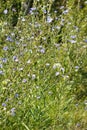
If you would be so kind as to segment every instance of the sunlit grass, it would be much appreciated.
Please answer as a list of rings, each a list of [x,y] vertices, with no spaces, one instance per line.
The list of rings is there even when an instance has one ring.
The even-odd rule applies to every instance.
[[[24,16],[20,16],[17,26],[9,29],[9,23],[6,21],[0,24],[1,29],[0,36],[1,34],[0,43],[0,104],[1,102],[0,111],[0,129],[3,130],[87,130],[87,69],[87,46],[86,25],[87,27],[86,21],[87,17],[84,17],[83,22],[81,20],[85,14],[84,12],[77,12],[76,17],[75,15],[74,8],[72,11],[72,5],[67,4],[67,10],[62,10],[63,13],[60,15],[58,17],[55,11],[54,14],[49,13],[47,17],[43,11],[47,7],[43,1],[42,5],[44,6],[42,11],[40,6],[36,9],[34,8],[30,15]],[[52,3],[49,3],[49,7],[48,11],[49,11]],[[34,3],[35,6],[38,3]],[[38,10],[40,14],[38,14]],[[7,22],[7,24],[4,23]]]

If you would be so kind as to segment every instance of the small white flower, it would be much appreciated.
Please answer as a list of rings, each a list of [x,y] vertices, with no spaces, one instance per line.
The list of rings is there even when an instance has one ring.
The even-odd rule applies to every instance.
[[[3,66],[4,65],[0,64],[0,68],[3,68]]]
[[[8,10],[6,8],[4,11],[4,14],[7,14],[8,12]]]
[[[9,23],[5,22],[4,21],[4,25],[7,25]]]
[[[5,51],[9,50],[8,49],[8,46],[4,46],[3,49]]]
[[[85,99],[84,104],[87,105],[87,100],[86,101]]]
[[[40,51],[41,53],[45,53],[45,49],[43,47]]]
[[[64,9],[63,14],[67,14],[69,12],[68,8],[67,10],[65,10]]]
[[[32,62],[29,60],[26,62],[29,64]]]
[[[79,69],[79,66],[75,66],[75,69]]]
[[[60,28],[60,26],[56,26],[55,28],[59,30]]]
[[[30,77],[30,73],[26,76]]]
[[[40,99],[42,97],[38,96],[37,95],[37,99]]]
[[[24,68],[19,68],[19,71],[22,71],[23,69]]]
[[[37,89],[39,89],[39,86],[36,86]]]
[[[23,78],[22,83],[26,83],[27,81],[27,79],[24,79]]]
[[[59,76],[60,74],[61,73],[57,72],[56,71],[55,76]]]
[[[5,112],[6,108],[6,107],[4,107],[3,109]]]
[[[22,18],[22,22],[26,21],[25,20],[25,18]]]
[[[74,40],[70,40],[70,41],[72,44],[77,42]]]
[[[1,71],[0,69],[0,75],[4,74],[3,73],[2,69]]]
[[[19,61],[17,57],[15,60],[15,62],[18,62]]]
[[[86,4],[87,4],[87,1],[83,2]]]
[[[49,15],[47,18],[47,23],[51,23],[53,19],[53,17],[52,19]]]
[[[64,9],[64,6],[61,6],[60,9]]]
[[[76,35],[72,35],[71,38],[74,39],[76,38]]]
[[[53,65],[53,69],[60,68],[61,66],[61,64],[60,63],[56,63]]]
[[[79,66],[75,66],[75,71],[77,72],[79,68]]]
[[[32,74],[32,79],[33,81],[36,77],[36,75],[34,74]]]
[[[13,56],[13,60],[16,62],[18,62],[19,61],[17,57],[18,56]]]
[[[12,36],[16,35],[14,34],[16,33],[11,33]]]
[[[49,65],[50,67],[50,63],[46,63],[47,68]]]
[[[28,51],[32,54],[33,51],[31,49]]]
[[[15,112],[16,109],[14,108],[13,107],[10,111],[12,116],[15,116],[16,113]]]
[[[11,10],[14,12],[16,12],[16,9],[14,8]]]

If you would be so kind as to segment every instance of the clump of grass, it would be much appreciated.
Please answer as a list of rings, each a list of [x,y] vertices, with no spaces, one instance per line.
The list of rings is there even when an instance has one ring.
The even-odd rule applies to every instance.
[[[87,18],[83,16],[87,15],[85,14],[86,7],[84,7],[84,10],[78,10],[77,15],[72,3],[68,2],[67,5],[67,9],[60,8],[62,13],[59,15],[57,15],[56,10],[54,13],[50,13],[50,8],[52,3],[45,3],[44,1],[36,8],[37,2],[33,3],[35,7],[31,10],[30,14],[26,16],[22,15],[19,18],[18,24],[14,29],[8,28],[8,23],[4,26],[5,22],[1,22],[1,31],[2,35],[0,47],[1,48],[0,57],[0,80],[1,84],[0,91],[1,98],[0,103],[1,103],[0,112],[1,110],[0,117],[1,121],[0,124],[0,128],[3,130],[25,129],[28,130],[65,130],[65,129],[70,130],[76,129],[77,130],[85,130],[87,123],[87,96],[86,92],[87,90],[86,86],[87,82],[87,62],[86,58],[87,54],[87,48],[86,41],[87,43],[86,30],[86,24],[85,22]],[[48,9],[48,13],[46,15],[44,9]]]

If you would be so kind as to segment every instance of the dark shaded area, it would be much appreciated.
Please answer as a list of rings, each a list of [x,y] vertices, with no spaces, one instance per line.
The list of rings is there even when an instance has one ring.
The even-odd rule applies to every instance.
[[[21,2],[20,1],[16,2],[18,1],[14,1],[12,4],[11,10],[12,12],[11,24],[13,27],[17,25],[19,14],[19,13],[21,9]]]
[[[87,71],[80,69],[78,74],[82,75],[80,76],[82,77],[77,79],[78,81],[78,83],[76,85],[76,91],[75,92],[77,100],[83,99],[83,98],[87,97]]]
[[[34,0],[27,0],[26,2],[27,8],[25,10],[25,14],[26,16],[29,12],[29,11],[33,6],[33,4]]]
[[[75,0],[74,5],[74,7],[79,7],[79,9],[83,9],[85,6],[85,4],[84,4],[86,0],[82,0],[78,1],[80,0]]]
[[[22,13],[23,11],[25,16],[26,15],[30,12],[29,11],[33,6],[33,4],[34,0],[26,0],[26,3],[25,1],[23,5],[21,3],[21,1],[13,1],[11,9],[12,13],[11,24],[13,27],[17,25],[19,14],[21,10],[21,8],[22,8]],[[24,7],[20,7],[22,6],[23,6]]]
[[[64,6],[65,9],[66,5],[66,0],[54,0],[54,1],[51,7],[51,12],[57,11],[57,14],[61,14],[61,12],[60,7],[63,6]]]

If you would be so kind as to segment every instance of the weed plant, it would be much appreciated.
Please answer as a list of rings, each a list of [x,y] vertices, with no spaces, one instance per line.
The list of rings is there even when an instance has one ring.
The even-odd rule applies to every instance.
[[[60,14],[56,11],[50,13],[50,9],[52,5],[52,1],[46,2],[44,0],[40,2],[34,2],[33,8],[31,8],[30,13],[26,16],[20,12],[17,25],[13,28],[8,20],[8,13],[3,12],[3,17],[0,23],[0,105],[0,130],[87,130],[87,22],[87,1],[85,1],[85,7],[81,10],[78,5],[75,9],[72,0],[68,0],[66,7],[59,7],[62,13]]]

